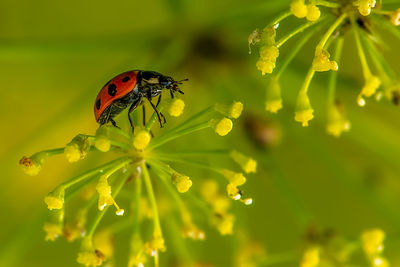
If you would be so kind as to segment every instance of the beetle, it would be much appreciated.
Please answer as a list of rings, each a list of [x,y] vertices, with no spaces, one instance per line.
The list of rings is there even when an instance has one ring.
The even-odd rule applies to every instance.
[[[162,91],[165,90],[169,90],[172,99],[174,97],[174,93],[178,92],[181,94],[185,94],[179,89],[179,85],[188,80],[175,81],[173,78],[154,71],[132,70],[118,75],[113,78],[102,87],[96,98],[94,106],[94,112],[96,121],[101,125],[111,122],[116,127],[118,127],[113,118],[129,106],[128,117],[133,132],[134,126],[130,114],[139,106],[143,103],[143,99],[147,99],[157,115],[157,117],[161,127],[163,127],[163,123],[167,123],[165,117],[157,108],[161,101]],[[152,99],[158,96],[157,105],[153,104]]]

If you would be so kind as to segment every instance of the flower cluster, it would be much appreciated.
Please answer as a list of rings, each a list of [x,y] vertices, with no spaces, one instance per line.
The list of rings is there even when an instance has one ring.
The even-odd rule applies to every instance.
[[[260,57],[256,64],[257,68],[264,74],[270,74],[267,90],[265,107],[267,111],[275,113],[282,108],[281,87],[279,83],[280,77],[287,67],[308,41],[314,36],[322,36],[316,46],[311,66],[298,93],[297,101],[295,109],[295,120],[299,122],[304,126],[308,126],[315,114],[308,95],[308,91],[311,82],[316,72],[331,72],[327,93],[326,131],[337,138],[342,132],[350,130],[350,123],[347,118],[343,106],[335,96],[337,76],[337,72],[340,67],[340,62],[344,40],[348,32],[354,36],[364,80],[364,83],[357,98],[358,106],[364,106],[367,98],[374,96],[378,101],[384,96],[395,104],[399,104],[400,87],[394,73],[379,51],[380,39],[374,30],[376,25],[392,33],[396,37],[400,39],[400,35],[394,27],[400,24],[400,9],[392,11],[383,9],[382,1],[370,0],[292,0],[289,10],[280,15],[262,30],[256,29],[248,38],[249,45],[260,44]],[[277,32],[282,22],[292,16],[306,21],[286,35],[276,40]],[[295,46],[279,64],[278,69],[274,71],[279,54],[279,49],[288,41],[301,34],[304,36],[295,45]],[[332,58],[328,50],[334,50]]]
[[[154,137],[151,130],[157,118],[155,112],[143,127],[139,127],[139,109],[134,111],[132,116],[135,124],[135,134],[110,125],[103,125],[97,130],[95,135],[78,135],[63,148],[43,151],[21,159],[20,165],[28,175],[37,175],[48,158],[54,155],[63,154],[69,163],[85,159],[89,153],[102,153],[121,154],[120,157],[63,182],[47,195],[44,200],[50,212],[50,217],[44,228],[47,240],[53,240],[62,235],[69,241],[81,239],[81,247],[77,257],[79,263],[86,266],[98,266],[106,261],[112,266],[114,247],[112,241],[115,233],[128,227],[133,230],[130,245],[129,266],[143,266],[152,256],[157,267],[159,260],[159,252],[164,252],[166,247],[160,219],[163,215],[160,205],[157,201],[159,180],[163,185],[172,200],[161,202],[170,204],[180,215],[182,237],[198,240],[205,240],[205,234],[198,225],[197,218],[188,208],[200,204],[202,217],[206,216],[210,218],[210,222],[222,235],[233,234],[234,215],[229,212],[231,199],[240,201],[247,205],[252,204],[252,199],[243,197],[242,185],[247,181],[242,173],[223,168],[212,166],[197,159],[207,156],[224,155],[231,158],[245,174],[256,172],[256,161],[235,150],[186,150],[182,153],[163,149],[165,144],[189,134],[210,128],[219,136],[225,136],[232,130],[233,124],[232,120],[239,118],[243,109],[242,103],[236,102],[229,105],[217,104],[199,112],[177,126],[167,130],[162,130],[160,136]],[[228,197],[221,193],[220,184],[213,180],[206,180],[199,184],[190,177],[174,169],[172,165],[177,163],[202,168],[219,177],[225,182]],[[180,116],[185,106],[183,100],[175,98],[160,104],[159,111],[164,110],[174,117]],[[74,216],[64,216],[65,207],[78,192],[87,201],[80,204]],[[114,207],[116,215],[120,217],[116,223],[97,230],[105,213],[110,207]],[[150,236],[140,226],[147,223],[151,219],[152,232]],[[124,196],[129,198],[132,207],[127,206],[124,200]],[[142,195],[142,187],[146,189],[147,197]],[[97,208],[92,207],[97,203]]]

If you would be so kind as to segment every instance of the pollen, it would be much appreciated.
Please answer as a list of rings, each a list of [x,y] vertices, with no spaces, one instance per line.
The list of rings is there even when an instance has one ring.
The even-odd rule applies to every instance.
[[[150,142],[151,140],[151,135],[148,131],[144,130],[140,130],[134,137],[133,142],[133,146],[138,150],[142,150],[146,148]]]
[[[62,227],[58,224],[50,223],[46,223],[45,225],[44,223],[43,229],[46,233],[45,240],[48,241],[53,241],[61,235],[62,235],[63,231]]]
[[[24,156],[19,162],[20,165],[23,171],[27,174],[31,176],[35,176],[38,175],[41,170],[42,166],[42,164],[35,159],[34,158],[26,157]]]
[[[338,69],[338,65],[336,61],[330,61],[330,54],[324,49],[320,47],[317,47],[315,51],[315,56],[312,65],[314,70],[320,72],[322,72],[332,70],[337,71]]]
[[[232,129],[233,127],[233,123],[230,119],[226,118],[223,118],[219,120],[215,119],[213,119],[209,122],[210,126],[214,128],[214,130],[218,135],[223,136],[227,135]]]
[[[306,93],[300,92],[297,99],[295,114],[295,120],[302,123],[303,128],[304,127],[308,126],[308,122],[313,119],[313,110],[310,104],[309,99]]]
[[[293,0],[290,6],[290,10],[293,14],[295,16],[298,18],[302,18],[306,17],[308,13],[308,9],[306,5],[304,0]]]
[[[232,152],[231,150],[230,156],[237,164],[241,166],[241,167],[245,173],[255,173],[256,171],[257,166],[257,162],[253,159],[244,155],[237,151],[233,150]]]
[[[170,115],[174,117],[178,117],[182,115],[185,105],[184,101],[181,99],[176,98],[176,99],[173,100],[169,107],[168,111]]]
[[[80,160],[81,158],[81,153],[79,149],[78,145],[74,144],[70,145],[67,145],[64,149],[64,154],[68,161],[72,163],[72,162],[76,162]]]
[[[192,185],[192,182],[189,177],[176,172],[172,174],[171,178],[173,185],[174,183],[179,193],[184,193],[188,191]]]
[[[273,45],[269,45],[271,46],[263,46],[260,50],[260,59],[257,61],[256,66],[262,73],[263,76],[267,73],[272,73],[276,65],[276,60],[279,55],[279,51],[277,47]]]
[[[241,198],[241,194],[239,189],[235,184],[229,183],[228,183],[226,187],[227,194],[231,199],[235,200],[239,200]]]

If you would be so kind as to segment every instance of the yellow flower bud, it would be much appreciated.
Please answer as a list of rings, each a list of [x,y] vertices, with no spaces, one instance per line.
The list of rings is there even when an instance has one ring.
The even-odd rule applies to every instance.
[[[362,88],[361,95],[368,97],[372,96],[377,90],[380,86],[381,85],[381,81],[378,76],[371,75],[366,81],[364,87]]]
[[[98,204],[98,208],[101,212],[106,206],[110,205],[114,205],[116,207],[117,211],[116,210],[116,215],[120,216],[124,214],[124,210],[119,208],[119,207],[115,201],[111,194],[111,187],[108,183],[108,178],[106,175],[102,175],[99,180],[96,186],[96,189],[99,195]]]
[[[178,192],[183,193],[187,192],[190,188],[192,186],[192,182],[189,177],[176,172],[172,174],[171,179],[172,181],[175,185],[178,191]]]
[[[267,73],[272,73],[275,67],[275,63],[273,62],[266,61],[260,58],[257,62],[256,65],[256,66],[262,73],[262,75],[265,75]]]
[[[77,261],[79,263],[86,266],[99,266],[104,262],[105,258],[104,254],[99,250],[95,250],[93,247],[92,239],[88,236],[83,238],[82,241],[80,250],[78,254]]]
[[[63,230],[61,226],[59,224],[49,223],[45,223],[43,227],[43,229],[46,233],[45,240],[48,241],[53,241],[61,235],[63,234]]]
[[[72,163],[80,160],[86,158],[91,146],[88,136],[83,135],[79,134],[68,144],[66,146],[64,149],[64,154],[68,161]]]
[[[302,259],[300,263],[300,267],[317,267],[320,261],[320,252],[318,248],[313,247],[306,250],[303,255]]]
[[[290,10],[293,14],[295,16],[298,18],[303,18],[307,16],[308,12],[307,6],[305,5],[305,1],[303,0],[294,0],[291,2],[290,9]]]
[[[107,152],[109,151],[111,147],[111,143],[109,139],[103,136],[99,136],[101,137],[96,137],[95,143],[95,147],[100,151],[103,152]]]
[[[339,109],[341,108],[337,104],[331,103],[333,104],[328,104],[327,117],[327,122],[326,131],[330,134],[336,137],[339,137],[343,131],[348,131],[350,128],[350,122],[345,118],[344,111]]]
[[[295,120],[302,123],[303,128],[304,127],[308,126],[308,122],[312,119],[313,119],[313,110],[310,104],[309,99],[307,94],[303,92],[300,92],[297,98],[297,100],[295,112]]]
[[[316,5],[310,4],[308,5],[307,6],[307,14],[306,16],[307,20],[313,22],[319,19],[321,14],[320,10],[319,9]]]
[[[260,58],[265,61],[276,62],[276,60],[279,55],[279,49],[275,46],[263,46],[260,50]]]
[[[315,56],[312,65],[314,70],[320,72],[322,72],[332,70],[337,71],[338,69],[338,65],[336,61],[330,61],[330,54],[324,49],[320,47],[317,47],[315,51]]]
[[[364,16],[368,16],[371,12],[371,10],[376,4],[376,0],[358,0],[358,9],[360,14]]]
[[[228,183],[226,187],[227,194],[231,199],[235,200],[239,200],[241,197],[241,193],[239,189],[237,186],[231,183]]]
[[[146,148],[150,142],[151,140],[151,135],[148,131],[142,130],[141,130],[134,136],[133,141],[133,146],[138,150],[142,150]]]
[[[227,118],[223,118],[220,120],[213,119],[209,122],[210,126],[214,128],[214,130],[218,135],[223,136],[227,135],[232,129],[233,128],[233,124],[231,120]]]
[[[265,106],[266,110],[275,113],[282,108],[281,88],[280,87],[278,80],[276,77],[272,77],[270,80],[269,86],[267,88],[266,99]]]
[[[158,252],[159,251],[163,252],[166,250],[165,243],[165,242],[162,236],[153,236],[152,239],[144,244],[144,249],[146,253],[147,254],[151,256],[156,256]]]
[[[390,21],[394,26],[396,26],[400,25],[400,8],[398,8],[389,15]]]
[[[249,157],[247,157],[240,153],[234,150],[230,153],[231,158],[238,164],[239,164],[245,173],[254,173],[256,172],[257,162],[253,159]]]
[[[373,257],[381,253],[384,249],[383,242],[385,238],[385,233],[380,229],[369,229],[371,230],[364,231],[361,236],[362,245],[364,251],[368,256]]]
[[[178,117],[181,115],[182,115],[185,105],[184,101],[181,99],[176,98],[172,100],[172,102],[169,107],[168,111],[170,115],[174,117]]]
[[[190,224],[185,225],[181,231],[182,235],[186,238],[190,238],[194,240],[203,240],[205,239],[205,235],[204,231],[203,231],[194,225],[195,224],[190,223]]]
[[[44,153],[38,153],[30,157],[22,157],[19,163],[23,171],[27,174],[31,176],[36,176],[41,170],[43,164],[46,158],[46,154]]]
[[[81,154],[79,148],[77,144],[70,144],[72,145],[67,145],[64,149],[64,154],[68,161],[72,163],[72,162],[76,162],[80,160],[81,158]]]
[[[207,180],[205,180],[201,185],[200,192],[206,202],[210,203],[212,202],[217,198],[218,194],[218,185],[216,181],[209,179]]]
[[[231,104],[232,105],[228,105],[217,103],[215,104],[214,109],[223,115],[228,117],[232,119],[238,119],[240,116],[243,110],[243,105],[241,102],[237,101],[236,101]]]
[[[239,186],[243,185],[246,181],[246,179],[243,175],[242,173],[238,173],[225,169],[221,171],[222,175],[232,184],[235,186]]]
[[[51,210],[55,209],[59,209],[63,208],[65,191],[64,187],[61,186],[52,192],[47,195],[44,200],[47,205],[48,209]]]
[[[113,238],[112,233],[111,231],[106,229],[99,232],[94,235],[93,240],[94,247],[102,252],[106,259],[112,256],[114,252]]]
[[[217,228],[221,235],[229,235],[233,233],[233,228],[234,218],[232,215],[228,214],[227,214],[221,218],[217,224]]]
[[[389,267],[390,265],[389,263],[385,258],[381,257],[376,257],[374,258],[373,258],[371,262],[373,267]]]

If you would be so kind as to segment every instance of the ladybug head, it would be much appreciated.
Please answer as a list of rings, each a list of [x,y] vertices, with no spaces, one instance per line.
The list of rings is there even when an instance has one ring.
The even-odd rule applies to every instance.
[[[178,92],[182,94],[184,94],[184,92],[180,90],[179,85],[183,83],[181,82],[188,81],[188,79],[184,79],[179,81],[175,81],[172,77],[167,76],[163,76],[159,78],[159,80],[160,84],[166,88],[171,90],[174,91]]]

